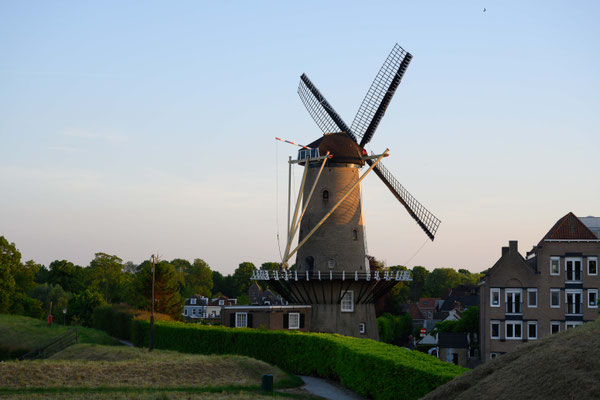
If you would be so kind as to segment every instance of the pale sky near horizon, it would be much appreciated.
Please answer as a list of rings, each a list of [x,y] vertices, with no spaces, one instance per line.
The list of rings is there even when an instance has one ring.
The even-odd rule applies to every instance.
[[[305,72],[349,124],[378,70],[396,41],[415,56],[369,147],[376,152],[391,149],[385,165],[414,196],[443,221],[432,243],[375,175],[366,178],[362,193],[370,254],[392,265],[465,268],[477,272],[492,266],[509,240],[519,240],[519,250],[525,254],[565,213],[600,216],[600,134],[600,3],[592,1],[474,1],[458,2],[347,2],[52,1],[0,1],[0,234],[16,244],[24,259],[46,264],[64,258],[86,267],[96,252],[107,252],[138,264],[156,251],[165,258],[202,258],[214,269],[230,274],[240,262],[279,261],[277,231],[284,247],[287,157],[296,153],[296,147],[275,142],[275,136],[305,144],[321,135],[296,94],[300,73]]]

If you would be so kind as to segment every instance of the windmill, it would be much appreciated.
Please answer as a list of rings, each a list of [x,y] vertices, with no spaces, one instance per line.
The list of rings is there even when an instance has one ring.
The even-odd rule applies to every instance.
[[[387,149],[381,154],[367,154],[365,147],[372,139],[413,56],[396,44],[376,76],[356,114],[353,124],[349,127],[305,74],[301,75],[298,93],[307,110],[324,135],[299,150],[297,160],[290,160],[290,168],[293,163],[305,166],[293,217],[288,206],[288,239],[283,258],[283,270],[270,274],[264,271],[257,272],[253,278],[259,280],[271,280],[271,284],[292,304],[311,304],[311,330],[338,333],[352,336],[378,338],[374,308],[374,302],[400,281],[410,280],[409,272],[371,271],[367,260],[360,183],[372,170],[403,206],[430,239],[434,240],[440,221],[408,192],[381,163],[381,159],[389,154]],[[296,263],[293,271],[287,269],[290,260],[296,254]],[[292,243],[298,232],[298,245],[292,250]],[[359,170],[367,165],[368,169],[359,177]]]

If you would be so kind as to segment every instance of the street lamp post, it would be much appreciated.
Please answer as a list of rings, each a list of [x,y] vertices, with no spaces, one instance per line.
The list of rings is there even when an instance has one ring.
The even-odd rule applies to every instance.
[[[152,263],[152,302],[151,306],[150,327],[150,336],[149,351],[152,351],[154,346],[154,294],[155,272],[155,255],[151,255]]]

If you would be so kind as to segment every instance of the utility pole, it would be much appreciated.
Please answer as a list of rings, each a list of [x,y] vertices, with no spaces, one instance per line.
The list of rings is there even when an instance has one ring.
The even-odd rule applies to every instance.
[[[154,345],[154,300],[155,302],[154,296],[155,274],[155,259],[156,261],[155,254],[151,255],[152,269],[152,297],[151,302],[152,302],[151,306],[150,327],[150,336],[149,349],[150,353],[153,349]]]

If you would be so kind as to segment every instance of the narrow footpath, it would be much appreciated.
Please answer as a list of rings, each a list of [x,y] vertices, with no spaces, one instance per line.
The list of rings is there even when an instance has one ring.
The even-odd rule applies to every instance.
[[[300,388],[316,395],[331,400],[362,400],[363,398],[350,390],[336,383],[330,382],[326,380],[318,378],[306,376],[299,376],[304,381],[305,385]]]

